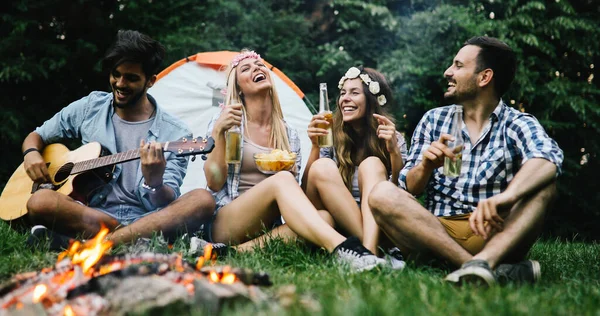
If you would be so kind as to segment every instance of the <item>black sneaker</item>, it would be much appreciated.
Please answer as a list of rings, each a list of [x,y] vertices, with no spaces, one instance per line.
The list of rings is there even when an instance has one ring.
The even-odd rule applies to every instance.
[[[373,269],[374,267],[385,265],[385,260],[377,257],[366,248],[365,248],[357,237],[350,237],[336,247],[332,253],[336,256],[337,261],[348,266],[355,272],[359,272]]]
[[[389,264],[392,269],[395,270],[402,270],[406,267],[406,263],[402,254],[399,248],[395,247],[389,249],[386,256]]]
[[[541,277],[541,267],[538,261],[532,260],[527,260],[514,264],[499,264],[495,271],[495,276],[499,283],[503,285],[511,282],[513,283],[520,284],[527,283],[532,284],[538,281]]]
[[[69,247],[71,238],[67,236],[53,232],[42,225],[36,225],[31,228],[31,233],[26,242],[29,247],[36,248],[40,247],[45,244],[47,244],[49,250],[54,251],[61,251]]]
[[[446,276],[444,280],[458,285],[461,285],[465,283],[488,287],[496,283],[496,279],[487,261],[478,259],[474,259],[466,262],[461,266],[461,268],[453,272]]]

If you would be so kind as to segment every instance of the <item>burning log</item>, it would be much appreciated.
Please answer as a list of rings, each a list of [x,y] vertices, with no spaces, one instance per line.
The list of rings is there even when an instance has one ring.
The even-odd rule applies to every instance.
[[[44,269],[40,272],[32,272],[17,275],[0,287],[0,314],[18,315],[22,313],[40,315],[77,315],[120,314],[147,312],[152,313],[167,309],[171,312],[173,308],[190,310],[192,304],[201,305],[206,311],[217,313],[223,305],[238,302],[259,302],[268,298],[256,285],[266,286],[272,284],[268,275],[247,269],[224,267],[203,267],[203,263],[216,261],[209,248],[204,250],[205,255],[192,264],[183,259],[180,254],[164,254],[148,253],[105,256],[112,244],[103,240],[108,230],[104,228],[97,236],[83,244],[75,241],[65,252],[60,254],[54,267]]]

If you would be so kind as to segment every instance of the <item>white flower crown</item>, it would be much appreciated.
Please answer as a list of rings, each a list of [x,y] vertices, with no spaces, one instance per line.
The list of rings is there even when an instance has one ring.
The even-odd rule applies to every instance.
[[[354,79],[358,77],[365,83],[368,87],[369,92],[377,97],[377,101],[380,106],[386,105],[387,100],[384,94],[377,96],[380,92],[380,87],[379,82],[372,80],[367,73],[361,73],[360,69],[356,67],[350,67],[347,71],[343,77],[340,80],[338,84],[338,88],[342,89],[344,82],[348,79]]]

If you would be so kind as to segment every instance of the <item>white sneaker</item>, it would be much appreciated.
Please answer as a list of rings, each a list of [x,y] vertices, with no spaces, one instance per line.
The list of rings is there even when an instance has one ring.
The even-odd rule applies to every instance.
[[[363,246],[357,237],[350,237],[335,248],[333,252],[337,257],[337,261],[345,265],[348,265],[354,272],[358,272],[370,270],[376,267],[385,265],[386,261],[383,259],[376,256]]]
[[[388,263],[393,270],[402,270],[406,267],[406,262],[405,262],[402,254],[399,248],[395,247],[389,249],[387,255],[386,253],[386,257],[388,261]]]

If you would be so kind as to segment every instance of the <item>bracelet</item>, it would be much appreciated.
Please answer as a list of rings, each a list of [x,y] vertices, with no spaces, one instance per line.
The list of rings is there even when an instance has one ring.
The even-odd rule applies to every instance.
[[[158,190],[157,189],[161,188],[164,184],[161,183],[161,184],[155,187],[152,187],[148,185],[144,182],[142,184],[142,188],[143,188],[153,193],[154,193]]]
[[[23,153],[23,157],[27,155],[27,154],[31,152],[36,151],[37,151],[39,154],[40,150],[36,148],[31,147],[33,148],[30,148],[26,149]]]

